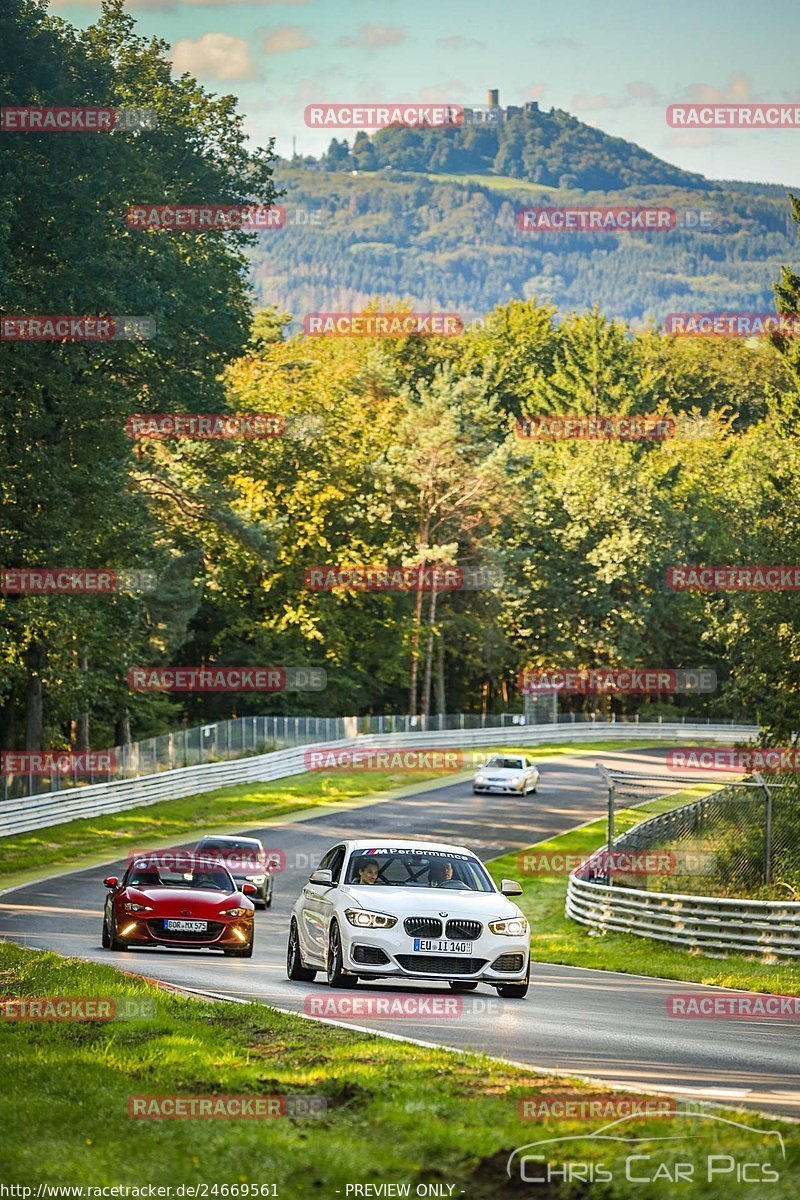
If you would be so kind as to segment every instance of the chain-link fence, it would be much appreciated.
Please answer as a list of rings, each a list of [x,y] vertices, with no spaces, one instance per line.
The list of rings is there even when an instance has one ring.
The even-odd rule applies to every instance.
[[[223,761],[285,748],[370,734],[452,731],[548,724],[583,724],[601,722],[605,719],[598,713],[558,713],[555,694],[543,694],[527,699],[526,712],[490,714],[459,713],[425,716],[385,715],[339,717],[273,716],[244,717],[197,726],[116,747],[109,752],[110,771],[31,773],[4,773],[0,787],[0,799],[15,799],[82,785],[147,775],[170,769],[216,761]],[[639,724],[639,715],[616,717],[612,713],[610,722]],[[736,722],[715,719],[705,724],[730,725]],[[698,718],[689,716],[689,723],[701,723]]]
[[[613,875],[615,884],[662,892],[767,900],[800,900],[800,780],[773,773],[715,787],[709,784],[691,786],[696,798],[662,813],[654,811],[670,801],[658,801],[645,807],[653,814],[614,839]],[[641,804],[656,789],[666,790],[664,781],[609,773],[617,824],[627,824],[624,809]],[[670,787],[671,796],[688,787],[684,781]],[[633,852],[631,860],[618,860],[616,851]],[[632,871],[618,870],[620,862]]]

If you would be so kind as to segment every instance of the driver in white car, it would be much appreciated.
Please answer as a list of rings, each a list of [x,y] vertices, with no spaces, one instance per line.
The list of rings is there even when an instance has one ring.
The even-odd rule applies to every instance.
[[[460,880],[454,880],[453,867],[451,861],[445,860],[432,863],[428,873],[430,887],[454,888],[463,889],[465,885]]]
[[[359,884],[376,884],[378,881],[379,868],[377,862],[373,861],[368,862],[367,864],[359,868]]]

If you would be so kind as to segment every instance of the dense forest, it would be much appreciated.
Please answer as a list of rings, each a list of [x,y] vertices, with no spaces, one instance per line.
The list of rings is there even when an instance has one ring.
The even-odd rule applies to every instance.
[[[251,255],[257,300],[292,312],[300,326],[304,312],[358,308],[377,295],[407,297],[416,308],[457,310],[468,320],[481,319],[496,306],[514,298],[537,299],[554,305],[561,312],[580,311],[597,302],[606,314],[641,327],[676,311],[769,310],[773,307],[772,285],[782,265],[795,251],[796,235],[786,190],[717,184],[705,191],[650,185],[618,191],[549,190],[509,178],[381,171],[377,173],[328,172],[313,166],[279,162],[274,173],[287,219],[283,228],[262,234]],[[677,213],[675,229],[649,232],[536,232],[519,229],[516,214],[525,207],[545,204],[667,206]]]
[[[424,178],[372,193],[360,178],[304,170],[325,182],[330,225],[314,230],[327,267],[321,282],[312,255],[291,260],[275,239],[269,268],[345,310],[356,247],[343,248],[336,230],[348,226],[366,241],[358,293],[394,310],[402,301],[369,264],[381,256],[401,270],[431,272],[417,300],[461,298],[463,255],[476,275],[494,272],[503,300],[483,309],[485,321],[456,338],[313,338],[292,332],[304,306],[287,311],[259,267],[264,304],[251,320],[246,234],[130,230],[124,222],[128,205],[198,197],[271,204],[295,168],[274,175],[271,149],[249,153],[232,98],[210,96],[190,78],[172,79],[164,44],[144,42],[116,0],[85,34],[70,28],[34,0],[13,0],[0,18],[3,87],[13,95],[35,80],[31,101],[150,106],[159,113],[158,129],[74,139],[35,134],[0,142],[0,304],[8,313],[140,313],[155,320],[155,336],[132,342],[0,344],[0,559],[6,567],[109,567],[154,571],[155,591],[95,596],[0,597],[0,737],[4,747],[99,747],[201,720],[256,712],[354,713],[522,709],[516,674],[524,667],[659,666],[714,669],[720,688],[709,696],[615,699],[618,709],[755,717],[781,737],[796,728],[800,601],[795,593],[679,592],[665,586],[669,566],[697,563],[798,563],[800,531],[783,513],[796,509],[800,487],[800,356],[794,342],[684,341],[616,320],[608,289],[615,270],[583,270],[573,315],[559,314],[544,287],[519,283],[495,248],[487,214],[515,206],[492,189],[450,189],[451,205]],[[175,665],[323,666],[329,685],[321,692],[171,697],[128,690],[130,667]],[[761,302],[766,285],[747,276],[755,244],[768,256],[780,312],[798,312],[800,279],[779,262],[797,261],[798,205],[742,191],[737,204],[753,225],[737,234],[740,308]],[[503,586],[439,593],[308,589],[306,571],[325,562],[358,565],[455,563],[502,573]],[[517,436],[517,418],[544,413],[657,414],[675,417],[680,436],[657,442],[534,442]],[[283,436],[212,440],[129,438],[125,424],[134,413],[280,413]],[[660,279],[662,247],[644,239],[625,249],[638,265],[616,270],[618,304],[633,270]],[[428,269],[400,237],[408,220],[431,249]],[[709,236],[707,254],[722,266],[729,239]],[[289,213],[309,195],[299,188],[280,198]],[[676,277],[693,250],[673,250]],[[548,269],[569,273],[565,257],[556,251]],[[390,195],[397,208],[375,216]]]

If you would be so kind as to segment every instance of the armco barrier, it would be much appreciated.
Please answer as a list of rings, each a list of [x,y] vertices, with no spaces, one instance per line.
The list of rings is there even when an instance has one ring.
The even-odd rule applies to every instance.
[[[305,772],[305,754],[311,747],[301,746],[236,760],[175,769],[141,777],[0,802],[0,837],[83,818],[122,811],[237,784],[275,780]],[[594,722],[590,724],[542,725],[362,736],[315,744],[331,749],[357,746],[478,748],[495,744],[532,746],[546,742],[580,743],[610,737],[629,740],[685,742],[699,739],[723,742],[750,741],[758,735],[758,726],[678,723],[634,723]]]
[[[731,951],[783,957],[800,957],[800,901],[766,901],[660,892],[613,886],[582,877],[587,871],[579,867],[569,878],[565,911],[567,916],[600,932],[621,932],[703,951]],[[645,820],[614,840],[614,850],[642,850],[670,837],[693,830],[720,793],[715,792],[664,814]]]
[[[569,879],[566,914],[580,923],[602,932],[621,932],[707,951],[733,951],[789,957],[800,957],[800,902],[746,900],[676,894],[612,887],[573,877]]]

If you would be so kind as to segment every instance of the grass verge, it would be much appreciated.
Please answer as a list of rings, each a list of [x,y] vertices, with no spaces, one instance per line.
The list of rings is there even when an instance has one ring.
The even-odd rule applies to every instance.
[[[539,961],[780,994],[796,994],[800,989],[800,963],[789,961],[768,961],[760,957],[738,954],[707,956],[696,950],[684,950],[648,939],[620,933],[599,933],[567,918],[564,911],[567,888],[567,874],[527,875],[521,867],[524,857],[533,847],[492,861],[488,866],[495,880],[508,877],[520,880],[524,895],[518,901],[531,925],[533,958]],[[536,855],[556,854],[585,857],[605,845],[606,820],[599,820],[535,845]],[[619,835],[648,816],[686,802],[699,792],[697,788],[631,808],[616,811],[616,831]]]
[[[744,1129],[707,1116],[637,1117],[623,1126],[626,1138],[681,1137],[677,1140],[622,1146],[585,1139],[604,1120],[521,1119],[519,1100],[609,1096],[608,1088],[542,1076],[477,1055],[459,1055],[302,1020],[258,1005],[212,1004],[168,993],[112,968],[0,944],[0,993],[5,997],[111,997],[149,1003],[149,1016],[108,1022],[0,1022],[0,1118],[7,1133],[0,1151],[0,1177],[7,1183],[102,1186],[207,1184],[207,1196],[277,1195],[283,1200],[346,1197],[354,1184],[409,1185],[405,1194],[499,1200],[530,1192],[530,1185],[508,1181],[505,1162],[511,1150],[540,1139],[576,1136],[581,1140],[546,1148],[552,1164],[582,1158],[595,1173],[601,1165],[614,1176],[608,1183],[538,1186],[537,1197],[666,1197],[676,1188],[666,1177],[678,1162],[692,1163],[697,1181],[678,1190],[690,1200],[710,1200],[719,1196],[719,1177],[707,1183],[706,1156],[729,1154],[738,1162],[770,1162],[780,1177],[767,1188],[774,1200],[793,1198],[800,1159],[795,1127],[749,1114],[714,1112],[745,1124]],[[174,1095],[324,1097],[326,1113],[312,1117],[267,1119],[132,1119],[128,1114],[130,1097]],[[647,1187],[625,1181],[625,1154],[653,1155],[636,1163],[638,1175],[662,1176]],[[748,1200],[766,1194],[761,1185],[738,1184],[735,1194]],[[785,1161],[776,1146],[776,1128],[785,1136]],[[244,1191],[273,1184],[277,1191]]]
[[[332,806],[345,808],[402,794],[402,788],[453,778],[449,773],[431,771],[368,771],[360,772],[311,772],[268,783],[243,784],[116,813],[87,818],[0,838],[0,885],[9,887],[46,873],[48,869],[91,866],[125,855],[130,849],[177,844],[200,832],[234,832],[328,810]],[[591,754],[610,749],[644,748],[641,742],[600,740],[577,747],[561,744],[530,748],[537,757],[579,753]],[[483,747],[479,753],[487,754],[521,747]]]

